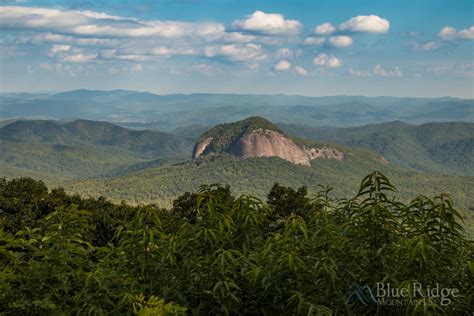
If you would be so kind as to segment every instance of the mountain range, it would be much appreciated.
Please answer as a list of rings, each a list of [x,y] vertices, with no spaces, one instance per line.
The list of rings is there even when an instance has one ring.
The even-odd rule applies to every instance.
[[[61,120],[82,118],[94,120],[104,120],[126,124],[130,127],[168,130],[193,124],[206,125],[214,125],[236,121],[251,116],[261,116],[272,121],[317,126],[354,126],[398,120],[417,124],[429,122],[460,121],[474,122],[474,100],[447,97],[439,98],[408,98],[386,97],[342,96],[314,97],[281,95],[192,94],[157,95],[152,93],[123,90],[102,91],[98,90],[75,90],[52,94],[39,94],[17,93],[0,94],[0,118],[5,119],[19,117]]]
[[[125,200],[134,203],[155,203],[166,205],[183,192],[196,190],[203,183],[231,184],[236,193],[249,193],[263,198],[275,182],[292,187],[306,186],[311,193],[326,185],[334,187],[334,194],[349,197],[355,194],[361,178],[371,171],[378,170],[386,174],[399,188],[398,196],[407,200],[419,194],[435,195],[445,191],[451,193],[467,220],[472,221],[474,205],[472,166],[473,123],[433,123],[416,126],[400,122],[392,122],[353,128],[318,128],[299,125],[275,124],[261,117],[251,117],[243,120],[207,128],[200,126],[181,127],[180,132],[187,137],[151,130],[130,130],[108,122],[81,120],[68,121],[20,120],[7,121],[0,131],[0,176],[9,178],[25,176],[43,180],[51,187],[63,186],[67,191],[92,196],[104,196],[115,201]],[[200,144],[209,139],[208,148],[197,154]]]

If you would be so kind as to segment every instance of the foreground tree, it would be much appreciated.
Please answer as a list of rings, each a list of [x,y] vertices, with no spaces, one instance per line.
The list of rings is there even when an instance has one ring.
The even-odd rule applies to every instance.
[[[421,195],[406,205],[394,198],[395,188],[384,175],[374,172],[363,179],[358,195],[350,199],[332,199],[326,187],[309,199],[305,188],[295,189],[275,185],[269,194],[267,204],[251,196],[232,197],[230,188],[217,185],[203,186],[195,193],[187,193],[177,199],[170,211],[153,205],[132,207],[125,204],[115,205],[102,198],[88,199],[68,195],[62,190],[48,191],[44,184],[30,179],[0,180],[0,313],[7,315],[76,314],[99,314],[180,315],[188,313],[200,315],[218,314],[369,315],[443,314],[452,315],[469,315],[473,308],[473,246],[464,234],[461,218],[448,194],[441,194],[431,199]],[[406,293],[405,301],[390,305],[377,290],[381,284]],[[446,294],[446,289],[456,289],[444,298],[426,290],[436,287]],[[426,297],[422,298],[413,289],[414,284],[421,288]]]

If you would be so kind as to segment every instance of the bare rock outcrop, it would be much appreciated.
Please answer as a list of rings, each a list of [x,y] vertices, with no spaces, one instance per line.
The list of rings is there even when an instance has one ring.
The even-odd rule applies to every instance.
[[[194,146],[193,153],[193,159],[197,159],[198,158],[202,155],[206,154],[206,151],[209,152],[209,146],[211,143],[213,139],[212,137],[209,137],[198,143]]]
[[[317,148],[308,148],[304,147],[305,152],[311,160],[316,159],[326,159],[343,160],[344,158],[344,153],[336,149],[327,147]]]
[[[344,153],[336,149],[327,147],[315,148],[300,147],[291,139],[285,135],[279,132],[273,130],[261,128],[257,128],[243,135],[239,138],[233,141],[230,146],[225,148],[224,151],[237,157],[244,158],[273,157],[279,157],[292,163],[307,166],[311,166],[311,160],[318,159],[325,159],[344,160]],[[193,152],[193,158],[196,159],[203,156],[214,154],[213,137],[207,137],[195,145]]]
[[[269,130],[257,129],[239,139],[230,149],[230,153],[236,156],[244,158],[257,157],[272,157],[276,156],[286,160],[295,164],[310,166],[310,160],[307,154],[289,138],[282,134],[274,131]]]

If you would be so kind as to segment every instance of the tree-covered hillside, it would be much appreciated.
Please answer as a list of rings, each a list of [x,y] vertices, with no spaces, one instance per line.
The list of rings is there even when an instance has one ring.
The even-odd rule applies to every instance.
[[[183,138],[170,134],[161,132],[146,130],[140,131],[130,130],[108,122],[81,120],[76,120],[62,124],[58,122],[37,120],[23,121],[19,120],[0,129],[0,138],[13,141],[19,141],[25,143],[36,143],[62,145],[66,145],[71,146],[81,144],[116,147],[130,151],[143,157],[150,158],[179,157],[184,155],[188,155],[192,146],[191,142]]]
[[[158,159],[171,159],[178,161],[191,156],[192,141],[170,134],[153,131],[132,131],[107,122],[101,122],[78,120],[63,124],[58,122],[37,120],[25,121],[20,120],[0,128],[0,162],[4,167],[1,171],[1,175],[11,177],[36,175],[40,179],[54,179],[94,177],[121,173],[127,170],[135,170],[146,163],[152,163]]]
[[[68,195],[61,189],[48,190],[44,183],[25,178],[8,181],[0,180],[0,315],[187,315],[470,315],[473,308],[473,289],[472,243],[466,238],[459,213],[448,195],[442,194],[433,197],[419,196],[404,204],[393,195],[395,188],[385,176],[377,171],[363,178],[359,188],[349,199],[340,199],[323,187],[310,197],[304,187],[297,189],[276,184],[269,190],[265,202],[249,195],[233,195],[230,187],[202,185],[198,191],[185,193],[175,200],[171,208],[165,209],[152,205],[133,206],[112,204],[104,198],[84,199],[77,195]]]
[[[398,121],[394,122],[377,124],[351,128],[314,127],[288,124],[278,124],[279,127],[289,134],[305,138],[337,143],[348,146],[366,148],[378,152],[391,162],[420,171],[474,176],[474,123],[453,122],[447,123],[430,123],[419,125],[412,125]]]
[[[473,191],[474,177],[466,177],[422,174],[386,163],[379,156],[369,151],[351,150],[343,161],[327,160],[314,160],[311,167],[296,165],[279,158],[263,158],[241,159],[225,154],[208,157],[197,162],[186,162],[178,164],[166,164],[114,177],[62,182],[68,192],[79,192],[88,196],[106,196],[117,202],[124,200],[134,203],[158,203],[164,206],[169,206],[172,200],[185,191],[194,191],[202,184],[218,183],[231,185],[235,194],[249,194],[263,198],[275,182],[292,187],[306,186],[310,193],[318,191],[321,186],[332,186],[336,195],[342,197],[350,197],[357,191],[359,179],[372,170],[380,170],[389,175],[399,190],[397,194],[401,199],[407,201],[419,194],[434,195],[444,192],[452,195],[469,225],[474,229],[474,196]]]

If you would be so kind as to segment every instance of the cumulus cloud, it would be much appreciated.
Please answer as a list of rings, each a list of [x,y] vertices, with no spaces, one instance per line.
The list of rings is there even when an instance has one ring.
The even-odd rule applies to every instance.
[[[399,67],[396,67],[392,70],[384,70],[380,64],[378,64],[374,66],[373,72],[375,75],[387,77],[396,77],[401,78],[403,75]]]
[[[313,59],[313,65],[318,66],[332,68],[336,68],[341,66],[342,65],[342,61],[338,58],[333,55],[329,55],[324,53],[320,53]]]
[[[295,66],[294,69],[295,72],[299,75],[303,76],[307,76],[309,74],[307,70],[303,67],[299,66]]]
[[[242,62],[254,61],[264,59],[266,56],[263,49],[261,45],[250,43],[245,45],[237,44],[232,44],[217,46],[209,46],[205,48],[205,56],[210,58],[215,57],[219,57],[227,59],[231,61]]]
[[[328,41],[332,46],[339,47],[344,47],[351,46],[353,43],[353,41],[351,37],[342,35],[340,36],[330,37]]]
[[[463,29],[458,32],[458,34],[457,34],[459,39],[472,40],[474,40],[474,26],[472,26],[467,29]]]
[[[337,29],[333,25],[327,22],[320,25],[316,26],[313,32],[316,34],[321,35],[328,35],[334,32]]]
[[[455,28],[448,26],[444,26],[440,31],[438,35],[444,40],[451,40],[456,38],[457,34],[457,32]]]
[[[277,71],[281,72],[284,71],[289,71],[291,68],[291,63],[286,60],[281,60],[274,66],[274,70]]]
[[[462,29],[458,31],[456,28],[450,26],[446,26],[442,28],[438,34],[441,39],[446,40],[454,40],[458,39],[465,40],[474,40],[474,26],[472,26],[466,29]]]
[[[325,42],[325,38],[323,37],[307,37],[306,39],[305,37],[303,44],[307,46],[317,45],[321,45]]]
[[[256,33],[260,34],[271,35],[295,35],[299,34],[302,25],[299,21],[286,19],[283,15],[274,13],[267,13],[260,11],[256,11],[243,20],[237,20],[232,23],[232,27],[237,30]]]
[[[364,16],[366,15],[361,15],[352,18],[345,22],[339,25],[339,29],[343,31],[359,32],[378,33],[387,33],[390,27],[389,21],[376,15],[372,15]]]

